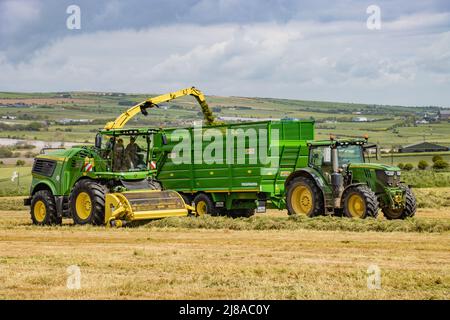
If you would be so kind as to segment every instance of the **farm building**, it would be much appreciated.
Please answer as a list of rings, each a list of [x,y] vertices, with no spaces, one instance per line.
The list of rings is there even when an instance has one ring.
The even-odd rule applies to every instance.
[[[368,119],[365,117],[354,117],[353,119],[352,117],[352,122],[368,122]]]
[[[448,147],[443,146],[428,142],[420,142],[422,143],[418,143],[410,145],[405,146],[399,149],[399,152],[401,153],[428,152],[436,152],[449,151]]]
[[[439,113],[439,119],[442,121],[450,121],[450,109],[448,110],[440,110]]]

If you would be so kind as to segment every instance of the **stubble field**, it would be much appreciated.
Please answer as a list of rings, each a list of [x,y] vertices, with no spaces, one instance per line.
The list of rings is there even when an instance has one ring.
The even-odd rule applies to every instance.
[[[135,228],[114,229],[86,226],[73,226],[68,219],[63,226],[42,228],[31,226],[27,210],[0,210],[0,298],[5,299],[265,299],[450,299],[450,208],[435,209],[419,209],[416,220],[399,222],[400,228],[380,231],[363,231],[321,230],[321,224],[294,220],[287,223],[285,212],[270,212],[265,216],[258,216],[249,221],[244,219],[216,218],[194,221],[199,218],[181,218],[156,222]],[[67,288],[68,267],[74,265],[81,269],[81,289]],[[369,288],[367,282],[375,283],[368,273],[370,265],[380,269],[381,288],[377,289]],[[354,222],[344,218],[334,218],[328,223],[349,224],[349,230]],[[259,230],[236,227],[247,223],[260,225]],[[381,219],[367,222],[369,224],[391,224]],[[420,226],[417,228],[402,227],[402,224]],[[219,219],[216,224],[210,219]]]

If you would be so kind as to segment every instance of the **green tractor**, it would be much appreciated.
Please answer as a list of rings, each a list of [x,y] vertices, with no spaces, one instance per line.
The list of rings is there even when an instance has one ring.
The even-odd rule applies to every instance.
[[[305,214],[309,216],[316,216],[327,211],[353,218],[377,217],[380,208],[387,219],[403,219],[414,216],[416,211],[416,200],[410,188],[401,181],[401,172],[399,168],[376,163],[367,163],[365,155],[375,148],[378,159],[378,151],[377,146],[368,144],[367,138],[355,139],[337,140],[332,137],[330,140],[308,142],[309,150],[309,156],[308,167],[304,168],[293,173],[286,181],[286,202],[289,214]]]

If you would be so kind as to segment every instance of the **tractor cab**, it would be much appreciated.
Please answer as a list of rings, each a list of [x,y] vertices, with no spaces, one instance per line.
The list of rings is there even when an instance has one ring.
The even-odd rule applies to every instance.
[[[104,162],[106,170],[110,172],[120,172],[124,173],[131,172],[146,172],[151,171],[154,167],[151,162],[152,156],[153,142],[154,134],[160,131],[153,129],[117,129],[113,130],[102,130],[97,134],[95,142],[95,147]]]
[[[308,143],[310,149],[309,156],[309,166],[320,172],[329,183],[331,183],[331,174],[334,172],[342,172],[346,170],[350,164],[357,165],[366,163],[371,154],[375,153],[378,160],[379,158],[378,146],[374,144],[369,144],[367,138],[353,139],[348,139],[336,140],[333,136],[328,140],[312,141]]]

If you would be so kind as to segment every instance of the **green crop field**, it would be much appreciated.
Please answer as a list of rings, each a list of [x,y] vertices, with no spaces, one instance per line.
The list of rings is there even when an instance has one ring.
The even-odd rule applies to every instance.
[[[450,124],[446,122],[414,125],[414,120],[420,120],[424,112],[437,112],[436,107],[409,107],[295,100],[263,98],[206,96],[211,108],[218,117],[277,119],[285,118],[316,119],[316,138],[327,138],[331,134],[346,137],[369,135],[371,141],[378,143],[385,149],[423,141],[428,141],[450,146]],[[48,125],[38,131],[16,130],[3,129],[0,133],[0,138],[35,139],[49,141],[70,141],[79,142],[92,141],[95,131],[127,109],[132,104],[143,100],[156,94],[122,94],[112,93],[108,95],[90,92],[44,93],[18,93],[2,92],[0,96],[0,116],[14,116],[18,118],[2,121],[11,125],[30,123],[34,121],[45,121]],[[161,108],[151,110],[149,117],[139,116],[132,120],[129,125],[138,126],[168,127],[191,126],[193,121],[202,119],[199,107],[193,97],[184,97],[167,103],[161,104]],[[56,123],[64,119],[83,119],[96,120],[95,124],[63,125]],[[365,122],[352,122],[352,118],[362,116],[375,121]],[[25,105],[18,107],[13,103],[24,103]]]
[[[445,146],[450,146],[450,124],[446,122],[415,125],[413,120],[420,119],[424,112],[437,113],[436,107],[410,107],[296,100],[247,97],[230,97],[206,96],[210,106],[217,117],[229,117],[236,120],[240,118],[269,119],[294,118],[316,120],[316,139],[328,139],[330,134],[342,137],[353,137],[368,134],[369,140],[380,145],[383,149],[389,149],[412,143],[426,141],[439,143]],[[0,117],[17,117],[13,119],[1,119],[0,137],[27,141],[32,144],[41,140],[41,145],[47,142],[54,142],[57,146],[71,142],[83,144],[93,143],[96,131],[132,105],[156,94],[131,94],[83,92],[48,93],[22,93],[0,92]],[[163,104],[151,110],[148,118],[140,115],[130,121],[128,126],[170,127],[191,126],[194,120],[203,119],[200,109],[193,97],[185,97]],[[404,178],[413,185],[421,187],[448,186],[448,174],[436,174],[428,171],[407,173]],[[29,176],[20,178],[19,186],[9,180],[13,171],[29,172],[29,168],[0,168],[0,178],[2,182],[1,195],[26,193]],[[417,154],[382,154],[381,162],[387,164],[411,163],[416,167],[419,160],[426,160],[431,166],[433,153],[419,153]],[[92,120],[92,123],[61,124],[61,121],[69,119],[75,121],[83,119]],[[353,117],[362,116],[375,121],[367,122],[352,122]],[[446,161],[450,162],[450,152],[440,153]],[[31,129],[26,126],[37,122],[41,124],[38,128]],[[15,163],[15,158],[4,163]],[[37,148],[34,153],[39,152]]]
[[[31,167],[10,167],[0,167],[0,186],[1,184],[0,192],[0,196],[19,195],[28,194],[31,181]],[[11,180],[14,175],[15,177],[14,181]]]

